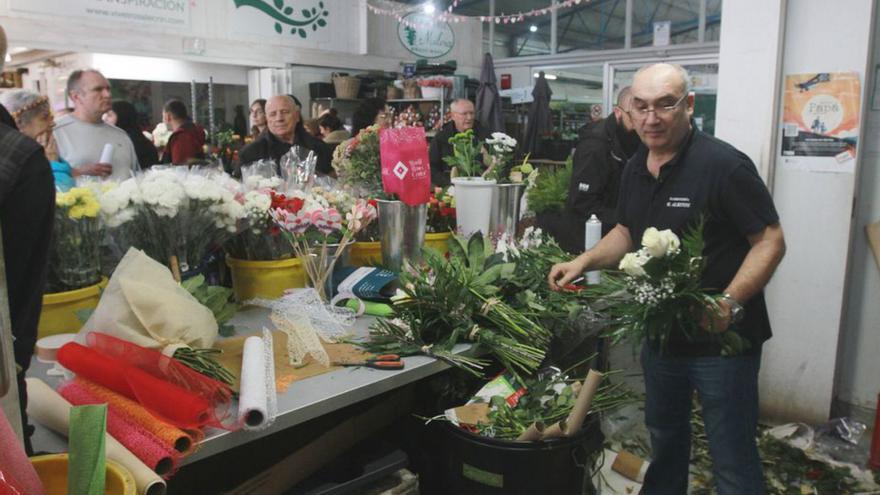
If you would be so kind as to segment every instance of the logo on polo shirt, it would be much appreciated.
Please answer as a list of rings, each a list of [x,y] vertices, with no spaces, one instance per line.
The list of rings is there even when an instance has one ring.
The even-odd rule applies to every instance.
[[[582,182],[578,184],[578,190],[581,192],[586,192],[590,189],[590,185],[585,183],[582,183]]]
[[[667,200],[666,206],[672,208],[691,208],[691,202],[690,198],[684,197],[669,197],[668,202]]]

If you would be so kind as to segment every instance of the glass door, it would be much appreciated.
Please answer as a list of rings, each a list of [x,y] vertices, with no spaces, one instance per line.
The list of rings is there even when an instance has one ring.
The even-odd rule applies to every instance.
[[[670,62],[679,63],[688,71],[691,91],[695,93],[695,105],[693,117],[696,127],[709,134],[714,134],[718,73],[718,60],[703,60],[670,60]],[[635,73],[639,68],[653,62],[647,61],[642,63],[606,64],[606,76],[605,87],[609,89],[604,94],[605,104],[609,109],[612,102],[616,101],[616,96],[620,89],[631,84]]]

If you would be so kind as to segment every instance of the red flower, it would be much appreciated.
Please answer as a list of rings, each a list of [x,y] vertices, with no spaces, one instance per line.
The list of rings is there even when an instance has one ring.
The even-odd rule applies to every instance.
[[[369,199],[367,202],[368,205],[378,210],[378,204],[376,199]]]
[[[441,209],[440,214],[440,215],[445,217],[448,216],[454,216],[456,211],[455,208],[446,207]]]
[[[303,208],[304,204],[304,200],[301,198],[293,198],[287,201],[286,208],[293,213],[297,213]]]

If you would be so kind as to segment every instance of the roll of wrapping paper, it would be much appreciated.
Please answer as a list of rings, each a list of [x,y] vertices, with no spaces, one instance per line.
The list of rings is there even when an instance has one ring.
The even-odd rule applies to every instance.
[[[202,439],[203,435],[199,429],[188,433],[158,418],[138,403],[97,384],[83,378],[78,377],[73,381],[86,390],[95,397],[108,404],[110,410],[140,425],[159,440],[163,445],[184,455],[190,453],[196,443]]]
[[[157,378],[170,383],[203,399],[211,406],[208,410],[209,418],[204,424],[219,428],[234,429],[238,427],[236,415],[232,405],[232,393],[229,387],[190,368],[179,361],[156,350],[143,347],[122,339],[98,332],[90,332],[87,336],[87,343],[90,348],[108,357],[122,361]],[[171,421],[179,426],[189,429],[195,429],[196,427]],[[145,400],[138,396],[138,401],[145,405]],[[134,389],[135,394],[139,394],[142,390]]]
[[[572,410],[567,418],[548,427],[543,431],[542,439],[558,438],[564,436],[571,436],[577,433],[580,429],[590,409],[592,401],[598,389],[600,383],[603,377],[602,373],[591,369],[588,374],[581,387]]]
[[[195,429],[207,424],[211,417],[211,405],[203,398],[178,386],[155,377],[137,367],[131,366],[123,360],[110,357],[77,343],[68,343],[60,349],[57,356],[59,362],[66,368],[80,376],[136,401],[158,416],[179,427]]]
[[[107,431],[111,435],[155,472],[167,479],[176,470],[179,460],[179,456],[142,427],[136,422],[132,422],[108,407],[107,416]],[[93,404],[107,404],[76,382],[69,382],[60,386],[58,391],[62,397],[75,406]]]
[[[43,381],[33,378],[26,378],[28,397],[27,414],[31,418],[57,433],[67,436],[69,425],[69,411],[72,406],[56,392]],[[107,457],[126,467],[133,474],[139,495],[164,495],[166,491],[166,484],[159,476],[111,436],[107,435],[105,440]]]
[[[538,422],[534,422],[529,426],[527,430],[522,433],[516,440],[526,442],[538,441],[542,438],[545,427],[544,423]]]
[[[264,331],[264,337],[250,336],[245,341],[243,350],[239,407],[239,420],[245,429],[259,429],[264,428],[270,424],[274,416],[275,387],[274,376],[267,376],[270,369],[266,359],[271,359],[273,355],[270,338],[265,335],[269,332]],[[274,361],[270,367],[274,368]]]
[[[0,407],[0,475],[18,491],[25,494],[42,495],[46,493],[40,480],[33,466],[30,462],[20,440],[14,431],[4,413]],[[2,492],[3,484],[0,480],[0,492]]]

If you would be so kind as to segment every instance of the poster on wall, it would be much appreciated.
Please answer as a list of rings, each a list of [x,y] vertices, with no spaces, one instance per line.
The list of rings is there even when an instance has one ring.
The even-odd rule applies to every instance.
[[[455,44],[455,33],[448,22],[437,20],[431,16],[417,12],[413,12],[406,15],[398,24],[398,37],[402,45],[411,53],[421,58],[438,58],[450,54]]]
[[[347,37],[332,35],[348,28],[340,24],[340,11],[344,10],[345,4],[340,5],[339,0],[226,0],[228,7],[229,28],[231,33],[268,39],[279,44],[317,48],[332,42],[335,38],[339,40]]]
[[[859,129],[860,107],[860,91],[859,74],[855,71],[834,73],[815,73],[786,75],[785,83],[781,147],[782,162],[788,167],[812,171],[850,173],[854,171]]]
[[[144,0],[140,1],[100,0],[9,0],[10,11],[89,19],[109,25],[120,23],[132,23],[148,25],[156,27],[191,28],[191,0]]]

